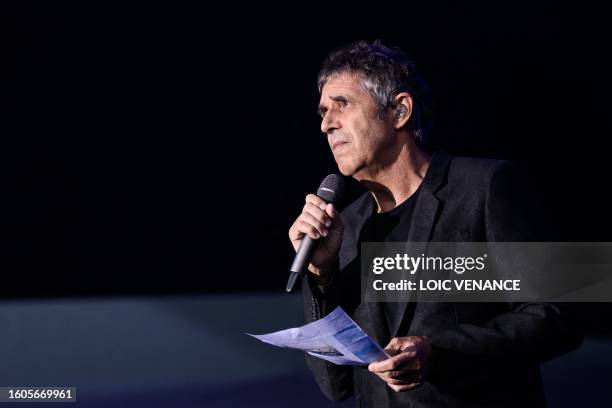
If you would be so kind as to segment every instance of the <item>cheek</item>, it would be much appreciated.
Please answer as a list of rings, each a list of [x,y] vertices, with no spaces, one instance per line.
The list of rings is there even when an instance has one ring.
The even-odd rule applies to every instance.
[[[365,120],[359,120],[354,122],[353,131],[355,141],[354,145],[361,150],[370,148],[372,144],[373,140],[373,134],[371,126],[371,123]]]
[[[380,144],[382,140],[384,133],[384,129],[381,122],[375,120],[367,121],[360,124],[359,131],[359,139],[357,146],[362,150],[364,154],[369,155],[373,154],[376,149]]]

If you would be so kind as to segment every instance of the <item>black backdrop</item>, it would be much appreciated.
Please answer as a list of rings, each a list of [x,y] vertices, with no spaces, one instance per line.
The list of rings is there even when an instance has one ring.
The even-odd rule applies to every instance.
[[[325,2],[306,6],[214,6],[74,4],[34,4],[22,2],[2,6],[3,54],[0,224],[2,297],[198,293],[284,289],[291,255],[286,231],[302,206],[304,194],[314,191],[323,176],[336,169],[316,116],[315,78],[320,61],[331,48],[358,39],[380,39],[410,51],[433,89],[436,102],[435,140],[454,154],[520,160],[533,166],[550,198],[550,209],[567,240],[611,241],[608,189],[609,155],[606,147],[611,131],[607,15],[584,2],[568,5],[550,2],[508,3],[480,1],[464,5],[411,5],[381,4],[333,10]],[[350,198],[361,191],[353,184]]]

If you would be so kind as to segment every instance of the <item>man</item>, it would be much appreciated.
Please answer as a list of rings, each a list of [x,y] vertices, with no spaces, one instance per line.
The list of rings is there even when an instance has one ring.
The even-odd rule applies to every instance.
[[[425,150],[430,122],[427,87],[419,77],[410,58],[399,50],[392,50],[379,43],[358,42],[329,54],[319,74],[321,129],[325,134],[340,172],[357,180],[369,190],[339,214],[335,207],[310,194],[302,211],[289,230],[289,237],[296,251],[305,234],[319,241],[302,285],[306,320],[314,321],[341,305],[367,333],[385,346],[392,358],[363,367],[338,366],[308,355],[307,361],[323,393],[336,402],[354,394],[359,407],[545,406],[539,370],[540,363],[578,346],[581,341],[557,306],[542,303],[506,304],[390,302],[386,303],[360,302],[360,243],[371,241],[439,242],[532,241],[534,237],[525,209],[529,197],[511,193],[521,184],[510,162],[454,157],[441,151],[430,154]]]

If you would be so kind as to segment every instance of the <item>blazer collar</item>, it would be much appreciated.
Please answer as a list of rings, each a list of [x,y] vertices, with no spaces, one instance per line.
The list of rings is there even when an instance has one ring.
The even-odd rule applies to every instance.
[[[427,196],[434,195],[445,182],[448,165],[452,156],[447,152],[443,150],[437,150],[432,155],[431,161],[424,178],[420,187],[421,193],[417,202],[417,206],[422,196]],[[374,200],[369,192],[361,197],[359,207],[357,213],[361,218],[365,218],[363,222],[373,213]]]
[[[435,217],[437,211],[438,199],[435,194],[445,183],[448,166],[452,156],[444,150],[439,150],[434,152],[422,183],[415,207],[414,212],[413,220],[409,235],[408,242],[425,242],[429,240]],[[373,213],[375,202],[370,192],[367,192],[358,199],[357,206],[357,210],[353,215],[348,215],[347,224],[353,226],[349,232],[352,236],[345,237],[348,244],[344,249],[349,253],[341,261],[341,269],[352,261],[357,254],[357,240],[365,222]],[[349,250],[354,248],[354,252]]]

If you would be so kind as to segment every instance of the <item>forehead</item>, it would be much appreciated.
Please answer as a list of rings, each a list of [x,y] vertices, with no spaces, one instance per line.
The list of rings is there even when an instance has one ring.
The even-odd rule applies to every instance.
[[[362,87],[362,78],[359,74],[349,73],[340,73],[329,77],[321,91],[321,102],[326,102],[327,100],[336,96],[351,96],[357,98],[361,98],[369,96]]]

